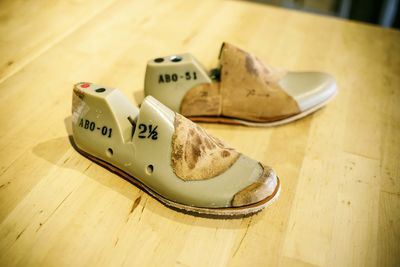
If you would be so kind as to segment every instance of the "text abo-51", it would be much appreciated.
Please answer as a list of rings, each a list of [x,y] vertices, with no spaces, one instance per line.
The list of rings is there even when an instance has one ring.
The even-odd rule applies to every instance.
[[[188,71],[183,74],[174,73],[172,74],[160,74],[158,79],[158,83],[164,83],[177,82],[180,80],[185,80],[187,81],[192,80],[196,80],[197,78],[197,74],[195,71],[191,72]]]

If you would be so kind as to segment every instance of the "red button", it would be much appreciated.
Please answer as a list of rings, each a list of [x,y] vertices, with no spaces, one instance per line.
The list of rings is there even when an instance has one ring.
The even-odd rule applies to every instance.
[[[87,88],[91,85],[88,83],[84,83],[80,85],[82,86],[80,87],[85,88]]]

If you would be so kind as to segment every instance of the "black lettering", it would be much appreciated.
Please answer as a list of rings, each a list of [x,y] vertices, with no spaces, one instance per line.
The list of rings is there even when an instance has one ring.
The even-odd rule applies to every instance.
[[[108,130],[106,126],[103,126],[101,131],[102,135],[106,135],[107,134],[107,130]]]
[[[158,136],[157,130],[156,132],[158,126],[155,126],[153,130],[153,125],[150,124],[149,127],[149,134],[147,138],[151,138],[153,140],[157,140]]]
[[[139,124],[139,126],[138,126],[140,131],[138,137],[141,138],[146,138],[145,132],[147,131],[147,126],[144,124]]]
[[[94,131],[95,129],[99,130],[103,136],[108,136],[106,137],[111,138],[112,134],[112,128],[106,127],[108,126],[103,126],[102,128],[98,127],[96,128],[96,122],[81,118],[79,123],[79,127],[81,127],[85,129],[89,129],[90,131]],[[145,131],[147,130],[146,128]]]
[[[177,82],[179,78],[178,74],[174,73],[172,74],[160,74],[159,76],[158,83],[164,83]],[[189,72],[185,72],[187,73],[185,74],[190,76],[190,74]],[[190,77],[186,77],[187,80],[192,78]],[[180,77],[183,78],[183,76]]]
[[[152,139],[153,140],[157,140],[158,138],[158,134],[157,130],[158,126],[154,126],[151,124],[147,125],[143,124],[139,124],[139,126],[138,126],[140,131],[138,135],[138,137],[143,139],[144,138]]]

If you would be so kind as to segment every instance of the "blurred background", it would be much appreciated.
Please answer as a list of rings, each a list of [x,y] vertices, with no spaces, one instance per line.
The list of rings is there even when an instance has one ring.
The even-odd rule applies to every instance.
[[[269,4],[303,11],[335,16],[379,25],[383,27],[388,27],[400,29],[399,0],[246,0],[248,1]]]

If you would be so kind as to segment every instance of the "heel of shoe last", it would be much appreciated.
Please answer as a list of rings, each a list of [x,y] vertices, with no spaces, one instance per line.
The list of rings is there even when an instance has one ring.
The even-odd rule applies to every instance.
[[[188,90],[199,84],[210,83],[212,82],[205,69],[191,54],[187,53],[186,54],[182,54],[156,58],[148,61],[146,69],[144,89],[145,95],[151,95],[175,111],[179,112],[182,99]]]

